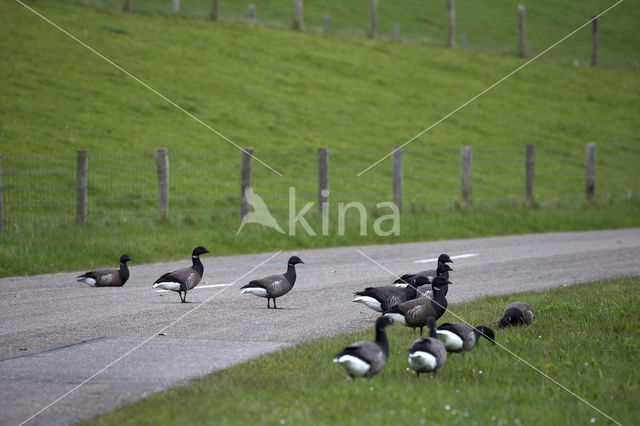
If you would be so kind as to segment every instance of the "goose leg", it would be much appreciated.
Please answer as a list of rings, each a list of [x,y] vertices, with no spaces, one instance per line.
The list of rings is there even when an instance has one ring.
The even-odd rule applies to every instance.
[[[274,309],[278,309],[276,305],[276,299],[274,296],[273,301]]]
[[[268,297],[267,298],[267,308],[270,309],[270,299],[272,298]]]

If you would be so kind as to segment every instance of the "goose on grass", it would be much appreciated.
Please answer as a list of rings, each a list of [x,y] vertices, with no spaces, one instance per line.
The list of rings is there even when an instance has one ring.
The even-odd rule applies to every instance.
[[[438,369],[442,367],[446,361],[447,357],[447,352],[443,343],[437,338],[436,323],[434,317],[429,317],[427,323],[429,330],[429,337],[420,338],[413,343],[409,350],[409,355],[408,362],[411,369],[416,372],[417,378],[422,373],[433,372],[435,377]]]
[[[392,286],[368,287],[361,291],[354,293],[355,297],[352,302],[357,303],[361,303],[370,308],[378,312],[383,312],[396,305],[416,298],[418,293],[413,285],[408,285],[404,288]]]
[[[197,246],[192,253],[192,266],[181,268],[171,272],[166,273],[156,280],[152,287],[161,289],[178,292],[182,303],[186,303],[186,299],[187,291],[196,287],[203,277],[204,267],[198,256],[211,252],[202,246]]]
[[[412,274],[403,274],[400,278],[395,280],[393,284],[402,284],[400,285],[412,284],[416,287],[430,283],[435,276],[437,276],[437,270],[432,269],[420,271]],[[448,263],[453,263],[453,261],[448,254],[442,253],[444,254],[439,255],[437,263],[439,265],[437,266]]]
[[[465,352],[471,350],[477,343],[481,335],[495,345],[495,334],[491,328],[484,326],[478,326],[474,328],[464,323],[458,322],[441,324],[438,328],[437,333],[437,338],[444,343],[445,347],[448,352]]]
[[[128,254],[123,254],[120,258],[120,265],[119,269],[114,268],[100,269],[87,272],[77,277],[77,281],[85,283],[93,287],[114,287],[123,286],[127,281],[130,275],[127,262],[133,260]]]
[[[511,302],[505,309],[502,318],[499,323],[499,327],[502,328],[509,326],[530,325],[534,318],[534,314],[530,305],[525,302]]]
[[[283,274],[279,275],[273,275],[252,281],[241,288],[241,294],[249,293],[258,296],[267,298],[267,308],[270,309],[270,300],[273,299],[273,308],[277,310],[276,302],[276,298],[280,297],[288,293],[293,287],[296,281],[296,275],[295,264],[305,264],[298,256],[293,256],[289,258],[287,271]]]
[[[334,357],[333,363],[341,364],[345,369],[349,379],[353,379],[357,377],[366,377],[371,378],[383,369],[389,356],[389,345],[385,330],[386,327],[393,324],[393,320],[389,317],[381,316],[377,318],[375,325],[376,334],[374,342],[368,341],[359,341],[346,347]]]
[[[420,327],[420,334],[422,337],[424,325],[426,327],[428,318],[433,317],[435,321],[445,313],[448,303],[444,294],[447,286],[452,283],[444,277],[438,276],[434,278],[432,286],[433,290],[433,299],[425,298],[421,298],[415,299],[396,305],[383,314],[392,318],[396,321],[406,326],[415,328]]]

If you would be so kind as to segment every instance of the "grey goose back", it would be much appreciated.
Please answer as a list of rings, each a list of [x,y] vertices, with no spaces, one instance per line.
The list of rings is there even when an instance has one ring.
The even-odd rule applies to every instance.
[[[378,312],[383,312],[396,305],[416,298],[418,293],[413,285],[408,285],[404,288],[392,286],[368,287],[361,291],[354,293],[355,297],[352,302],[357,303],[361,303],[370,308]]]
[[[416,372],[417,378],[422,373],[433,372],[435,377],[437,370],[443,366],[447,358],[447,352],[443,343],[437,338],[436,323],[434,317],[429,317],[427,323],[429,330],[429,337],[421,338],[415,341],[409,349],[409,355],[408,362],[411,369]]]
[[[342,365],[345,369],[349,380],[358,377],[366,377],[371,378],[383,369],[389,356],[389,345],[385,330],[386,327],[393,324],[393,319],[383,316],[377,318],[375,325],[375,341],[358,341],[346,347],[334,357],[333,362]]]
[[[420,335],[423,335],[423,329],[427,324],[428,318],[433,317],[435,321],[440,318],[445,312],[448,304],[444,292],[447,286],[452,283],[444,277],[438,276],[433,280],[433,299],[425,298],[418,298],[394,306],[383,314],[392,318],[396,321],[406,326],[415,328],[420,327]]]
[[[253,281],[241,288],[241,294],[249,293],[261,297],[267,298],[267,308],[270,309],[270,300],[273,299],[273,308],[277,310],[276,302],[276,298],[280,297],[288,293],[293,287],[296,281],[296,274],[295,265],[305,263],[297,256],[293,256],[289,258],[287,270],[284,274],[267,276]]]
[[[120,264],[119,269],[113,268],[103,269],[99,269],[87,272],[77,277],[77,281],[85,283],[93,287],[116,287],[123,286],[127,281],[130,275],[127,262],[133,259],[128,254],[123,254],[120,258]]]
[[[530,305],[525,302],[512,302],[504,309],[503,316],[499,323],[499,327],[502,328],[509,326],[530,325],[534,318],[534,314]]]
[[[186,303],[186,298],[187,292],[197,286],[203,277],[204,267],[198,256],[211,252],[202,246],[197,246],[192,253],[192,266],[181,268],[171,272],[166,273],[156,280],[152,287],[155,289],[161,289],[178,292],[182,303]]]
[[[394,284],[400,284],[402,285],[411,284],[416,287],[427,284],[430,284],[432,280],[437,274],[437,269],[430,269],[421,271],[411,274],[404,274],[399,278],[394,281]],[[439,255],[437,262],[437,266],[449,263],[453,263],[453,261],[448,254],[443,253]]]
[[[438,328],[437,333],[437,338],[444,343],[445,347],[448,352],[465,352],[471,350],[477,343],[481,336],[485,338],[495,345],[495,334],[491,328],[484,326],[478,326],[474,328],[464,323],[458,322],[441,324]]]

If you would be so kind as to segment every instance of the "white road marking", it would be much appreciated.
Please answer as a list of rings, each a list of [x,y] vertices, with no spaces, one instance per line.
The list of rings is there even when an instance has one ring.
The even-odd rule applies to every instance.
[[[450,256],[451,260],[456,259],[468,258],[478,256],[478,254],[476,253],[471,253],[467,254],[463,254],[454,256]],[[417,260],[413,262],[416,263],[424,263],[433,262],[438,260],[438,258],[430,258],[428,259]]]
[[[207,285],[197,286],[191,290],[207,288],[227,287],[228,286],[233,285],[230,283],[226,283],[228,284],[217,284]],[[155,291],[159,293],[162,292],[167,292],[170,290],[159,289],[161,290],[157,290]]]

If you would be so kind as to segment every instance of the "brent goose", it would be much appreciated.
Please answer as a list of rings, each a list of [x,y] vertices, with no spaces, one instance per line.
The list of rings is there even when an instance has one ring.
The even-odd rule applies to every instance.
[[[478,326],[473,328],[464,323],[458,322],[441,324],[438,328],[437,333],[437,338],[444,343],[445,347],[448,352],[465,352],[470,350],[476,345],[481,335],[495,345],[495,335],[492,329],[485,326]]]
[[[418,297],[432,297],[432,292],[431,279],[428,284],[420,285],[417,289]],[[454,270],[448,265],[444,263],[439,264],[436,270],[436,276],[442,276],[449,279],[449,272],[452,272]],[[445,287],[444,292],[445,297],[448,291],[448,287]]]
[[[130,275],[127,263],[132,259],[128,254],[123,254],[120,258],[120,265],[119,269],[112,268],[106,269],[100,269],[87,272],[77,277],[77,281],[85,282],[87,284],[93,287],[100,287],[123,286],[127,281]]]
[[[417,378],[422,373],[433,372],[435,377],[438,369],[443,366],[447,358],[447,352],[443,343],[437,338],[436,329],[436,323],[434,317],[429,317],[427,323],[429,330],[429,337],[420,338],[413,343],[409,350],[409,356],[408,360],[410,368],[416,372]]]
[[[378,312],[383,312],[398,304],[405,302],[405,301],[415,299],[417,296],[416,288],[411,284],[403,288],[393,286],[371,287],[364,288],[365,290],[354,293],[356,297],[351,301],[357,303],[361,303],[370,308]]]
[[[298,256],[293,256],[289,258],[287,271],[283,274],[279,275],[273,275],[252,281],[241,288],[241,294],[248,293],[267,298],[267,308],[270,309],[270,300],[273,299],[273,308],[277,310],[276,302],[276,298],[283,296],[292,289],[296,281],[296,277],[295,264],[305,264]]]
[[[193,289],[201,281],[204,271],[204,267],[198,256],[211,252],[202,246],[197,246],[192,253],[192,266],[181,268],[171,272],[166,273],[156,280],[153,286],[154,289],[158,288],[178,292],[182,303],[186,303],[186,299],[187,291]]]
[[[534,314],[530,305],[525,302],[512,302],[505,309],[502,318],[499,323],[499,327],[502,328],[512,325],[516,326],[521,325],[530,325],[534,318]]]
[[[346,347],[334,357],[333,362],[341,364],[345,369],[349,379],[360,377],[366,377],[371,378],[376,374],[383,369],[389,356],[389,345],[385,330],[386,327],[393,324],[393,319],[383,316],[377,318],[375,325],[376,335],[374,342],[368,341],[360,341],[352,344]]]
[[[433,317],[435,321],[445,313],[448,303],[444,295],[444,291],[447,285],[453,284],[444,277],[438,276],[433,279],[433,299],[425,298],[421,298],[415,299],[396,305],[384,313],[385,316],[389,316],[400,323],[408,327],[420,327],[420,335],[422,336],[423,332],[423,328],[427,323],[428,318]]]
[[[402,275],[399,279],[395,280],[394,283],[401,284],[412,284],[416,287],[421,285],[430,284],[431,280],[437,275],[437,270],[430,269],[432,270],[425,270],[417,272],[413,274],[406,274]],[[438,265],[449,263],[453,263],[453,261],[448,254],[442,253],[438,258]]]

